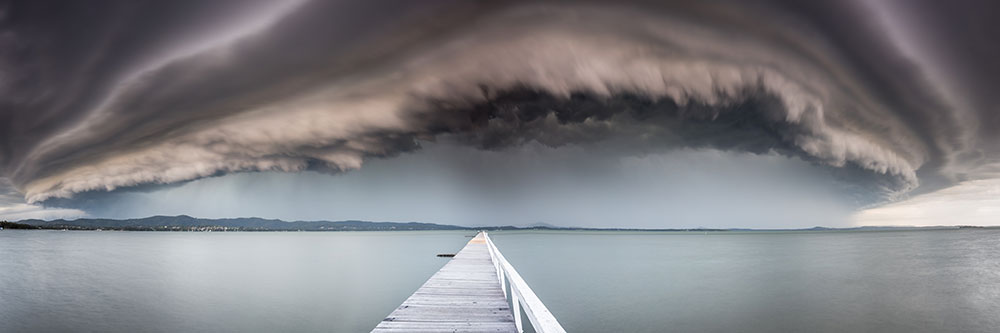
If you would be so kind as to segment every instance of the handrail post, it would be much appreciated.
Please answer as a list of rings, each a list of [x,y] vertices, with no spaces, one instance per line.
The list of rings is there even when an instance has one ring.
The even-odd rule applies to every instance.
[[[500,270],[500,282],[501,288],[504,294],[505,298],[507,297],[506,281],[504,272],[502,271],[504,270]]]
[[[517,292],[512,290],[511,294],[513,314],[516,328],[519,333],[523,333],[523,326],[522,322],[520,306],[520,302],[518,297]]]

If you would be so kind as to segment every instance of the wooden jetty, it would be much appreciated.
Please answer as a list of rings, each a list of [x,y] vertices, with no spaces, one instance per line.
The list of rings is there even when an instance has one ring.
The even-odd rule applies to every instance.
[[[457,254],[412,295],[375,327],[372,332],[522,332],[521,307],[537,332],[566,332],[502,255],[485,232],[480,232]],[[508,281],[510,286],[509,294],[507,289]]]

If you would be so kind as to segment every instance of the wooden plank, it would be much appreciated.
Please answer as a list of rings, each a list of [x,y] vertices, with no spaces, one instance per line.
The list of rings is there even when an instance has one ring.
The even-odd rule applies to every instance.
[[[375,328],[372,332],[516,332],[512,311],[499,282],[493,262],[486,244],[485,234],[480,233],[473,239],[432,277],[380,323]]]

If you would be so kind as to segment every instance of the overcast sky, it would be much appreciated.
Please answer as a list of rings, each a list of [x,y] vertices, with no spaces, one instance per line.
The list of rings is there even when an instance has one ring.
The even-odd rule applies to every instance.
[[[362,169],[338,175],[329,175],[312,172],[237,174],[199,180],[184,185],[151,191],[120,191],[67,202],[94,215],[120,218],[184,214],[207,217],[256,216],[297,220],[358,219],[385,221],[422,221],[464,225],[527,225],[535,223],[588,227],[617,226],[653,228],[667,226],[727,227],[749,225],[764,227],[793,227],[808,223],[840,226],[854,207],[827,172],[802,161],[779,156],[727,153],[711,150],[689,150],[643,156],[611,157],[575,147],[557,149],[531,144],[508,151],[492,152],[457,146],[431,145],[414,154],[369,162]]]
[[[38,0],[0,3],[0,218],[123,217],[184,214],[206,217],[256,216],[294,220],[422,221],[468,225],[545,223],[568,226],[687,227],[792,227],[868,225],[998,224],[1000,213],[993,208],[1000,181],[1000,83],[998,3],[989,1],[765,1],[761,2],[577,1],[538,3],[511,1],[108,1],[93,3]]]

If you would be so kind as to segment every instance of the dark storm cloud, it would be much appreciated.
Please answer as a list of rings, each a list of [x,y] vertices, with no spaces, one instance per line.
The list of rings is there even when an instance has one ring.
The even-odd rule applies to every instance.
[[[289,2],[117,2],[83,3],[24,1],[0,6],[0,128],[0,168],[30,202],[71,197],[76,193],[149,184],[168,184],[237,171],[345,170],[359,168],[366,158],[391,156],[418,149],[420,141],[446,134],[481,149],[501,149],[534,141],[553,146],[629,138],[622,150],[636,153],[692,146],[759,153],[777,152],[841,170],[844,178],[881,198],[892,198],[916,189],[928,191],[967,178],[988,177],[998,151],[991,143],[1000,124],[995,107],[996,47],[986,39],[994,29],[987,14],[969,1],[935,15],[943,4],[908,2],[891,21],[869,4],[845,1],[706,4],[643,2],[576,2],[537,4],[494,2],[321,1]],[[941,51],[917,60],[907,51],[939,45],[970,52]]]

